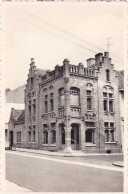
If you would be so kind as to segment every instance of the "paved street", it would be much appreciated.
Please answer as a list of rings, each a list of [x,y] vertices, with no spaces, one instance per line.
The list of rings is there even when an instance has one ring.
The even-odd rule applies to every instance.
[[[86,160],[85,158],[79,159],[75,157],[75,160],[71,158],[63,158],[43,156],[41,155],[24,153],[7,151],[6,154],[6,179],[19,185],[19,186],[24,187],[33,191],[40,192],[98,192],[123,192],[123,172],[122,168],[118,167],[113,167],[105,164],[103,165],[97,164],[93,164]],[[102,160],[100,157],[100,164]],[[92,157],[90,160],[91,161]]]

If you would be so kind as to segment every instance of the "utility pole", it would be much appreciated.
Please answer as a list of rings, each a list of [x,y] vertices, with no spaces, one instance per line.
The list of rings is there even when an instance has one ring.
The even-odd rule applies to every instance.
[[[107,40],[107,46],[106,44],[107,48],[107,50],[109,54],[109,49],[111,44],[110,43],[110,39],[113,37],[106,38]]]

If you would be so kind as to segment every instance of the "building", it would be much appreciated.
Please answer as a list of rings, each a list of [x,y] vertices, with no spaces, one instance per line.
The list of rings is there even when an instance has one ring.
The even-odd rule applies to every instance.
[[[8,87],[5,91],[5,114],[6,112],[5,117],[5,147],[7,148],[12,144],[11,139],[10,137],[12,133],[11,131],[13,131],[14,134],[15,132],[15,128],[12,128],[10,121],[10,116],[12,113],[12,109],[19,110],[23,110],[25,108],[24,105],[24,94],[25,86],[21,86],[13,90],[10,90]],[[16,144],[16,140],[14,137],[15,142]],[[14,124],[13,126],[15,126]],[[16,138],[16,135],[15,136]],[[21,144],[22,146],[22,143]]]
[[[34,60],[32,57],[29,72],[25,92],[25,131],[24,140],[22,143],[22,147],[50,150],[62,150],[66,152],[69,152],[73,150],[80,150],[86,152],[121,152],[121,120],[119,88],[119,78],[116,70],[114,70],[114,66],[111,62],[111,58],[109,58],[109,53],[105,52],[106,53],[99,53],[93,58],[87,59],[87,68],[81,62],[77,65],[72,65],[68,59],[64,59],[62,66],[56,65],[54,71],[38,69],[35,64]]]
[[[10,145],[8,146],[16,145],[16,147],[22,147],[23,143],[24,143],[25,129],[24,122],[25,124],[24,119],[24,112],[25,112],[24,110],[16,109],[12,108],[11,111],[10,117],[8,125],[9,135],[9,143]]]

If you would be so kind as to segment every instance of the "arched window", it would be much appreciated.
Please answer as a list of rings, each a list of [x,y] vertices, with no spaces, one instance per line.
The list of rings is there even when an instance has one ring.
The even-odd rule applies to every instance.
[[[44,144],[48,144],[48,131],[44,131],[43,133],[44,139]]]
[[[53,130],[51,132],[51,142],[52,144],[56,143],[56,132],[57,131]]]
[[[94,130],[90,129],[87,129],[85,132],[85,137],[86,135],[85,139],[87,143],[94,143]]]
[[[110,81],[110,70],[106,69],[106,81]]]

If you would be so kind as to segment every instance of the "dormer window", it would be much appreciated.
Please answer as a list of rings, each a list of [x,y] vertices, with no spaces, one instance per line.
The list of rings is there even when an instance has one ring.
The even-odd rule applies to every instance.
[[[110,81],[110,70],[107,69],[106,72],[106,81]]]

